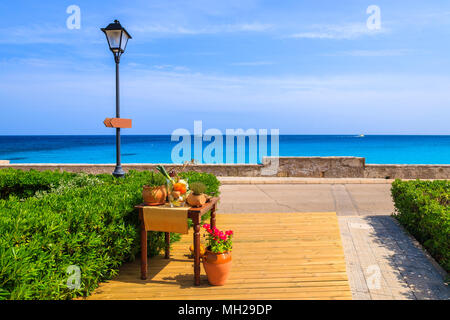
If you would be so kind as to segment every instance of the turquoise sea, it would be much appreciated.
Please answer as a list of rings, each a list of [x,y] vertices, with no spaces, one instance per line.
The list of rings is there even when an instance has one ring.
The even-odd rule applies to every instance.
[[[395,164],[450,164],[450,136],[370,135],[362,137],[354,135],[281,135],[279,139],[279,156],[351,156],[366,157],[366,163]],[[96,136],[0,136],[0,160],[9,160],[13,163],[115,163],[115,135]],[[179,142],[172,142],[169,135],[124,135],[122,139],[122,163],[172,163],[171,156],[172,148]],[[247,147],[245,162],[249,163]],[[210,142],[203,142],[204,149]],[[268,152],[271,149],[269,142]]]

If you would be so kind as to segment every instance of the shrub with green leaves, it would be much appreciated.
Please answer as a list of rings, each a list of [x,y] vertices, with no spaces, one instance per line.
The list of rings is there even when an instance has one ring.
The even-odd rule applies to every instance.
[[[167,183],[166,179],[161,173],[157,172],[149,172],[149,178],[146,184],[147,186],[152,187],[156,187],[166,185]]]
[[[424,181],[403,181],[396,179],[392,185],[391,191],[393,200],[395,205],[395,212],[394,217],[414,236],[443,267],[448,273],[450,270],[450,181],[446,180]]]
[[[26,198],[32,196],[39,191],[46,191],[59,186],[62,182],[72,180],[77,174],[57,171],[39,171],[35,170],[25,171],[9,168],[5,169],[0,169],[0,199],[7,199],[11,194],[22,198]]]
[[[104,181],[94,175],[90,175],[83,173],[81,173],[69,180],[61,180],[57,186],[53,186],[50,190],[44,191],[40,190],[36,192],[34,196],[40,198],[50,193],[58,194],[62,194],[72,189],[77,188],[89,186],[94,186],[105,183]]]
[[[192,171],[187,171],[189,172],[183,172],[179,174],[180,177],[187,180],[190,186],[193,182],[201,182],[206,185],[206,189],[205,193],[211,196],[218,196],[219,192],[220,182],[215,175],[207,173],[204,173]]]
[[[85,296],[92,292],[100,282],[109,279],[117,274],[119,266],[125,261],[132,260],[140,249],[139,242],[139,226],[138,215],[133,206],[142,202],[142,186],[148,183],[151,173],[131,171],[124,179],[116,179],[108,175],[89,175],[48,172],[41,175],[35,172],[28,173],[33,177],[26,178],[27,172],[13,172],[9,170],[3,177],[8,177],[6,182],[0,179],[0,186],[8,186],[8,199],[0,199],[0,299],[69,299],[80,295]],[[159,254],[164,247],[164,232],[151,232],[149,236],[149,255]],[[68,274],[68,266],[79,266],[81,273],[81,288],[72,290],[67,286]],[[181,237],[177,234],[171,234],[171,242],[177,241]],[[9,180],[12,176],[20,177],[17,181]],[[44,181],[52,181],[51,186],[45,186]],[[218,185],[210,189],[218,193]],[[201,178],[213,181],[209,175]],[[31,182],[33,178],[38,183],[36,187]],[[24,194],[29,198],[23,199]]]
[[[199,195],[203,194],[206,190],[206,187],[204,183],[197,181],[198,182],[193,182],[189,184],[189,188],[193,193],[195,195]]]

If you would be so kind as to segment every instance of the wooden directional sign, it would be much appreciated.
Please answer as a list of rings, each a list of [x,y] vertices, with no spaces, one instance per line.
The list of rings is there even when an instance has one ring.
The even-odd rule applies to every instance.
[[[132,126],[132,119],[116,118],[106,118],[103,122],[106,127],[115,128],[131,128]]]

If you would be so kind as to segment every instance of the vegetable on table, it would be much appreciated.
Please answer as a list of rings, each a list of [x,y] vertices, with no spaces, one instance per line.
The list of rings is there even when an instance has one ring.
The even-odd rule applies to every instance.
[[[180,192],[181,194],[185,194],[187,190],[187,186],[184,184],[180,182],[178,182],[173,185],[173,190],[176,191]]]
[[[171,184],[175,184],[175,182],[173,178],[168,174],[166,170],[162,165],[158,165],[157,167],[156,165],[156,169],[164,176],[165,176],[165,178],[169,180]]]

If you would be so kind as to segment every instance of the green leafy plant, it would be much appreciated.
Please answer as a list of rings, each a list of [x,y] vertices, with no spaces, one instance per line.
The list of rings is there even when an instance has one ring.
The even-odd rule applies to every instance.
[[[198,172],[192,171],[179,172],[179,177],[188,181],[189,185],[195,182],[201,182],[205,184],[206,188],[205,194],[212,196],[220,196],[219,186],[220,188],[220,182],[215,175],[207,173]],[[204,221],[210,217],[210,212],[202,216],[202,221]],[[189,228],[191,228],[193,224],[191,219],[188,219]]]
[[[94,186],[105,183],[105,182],[94,175],[84,174],[86,173],[81,173],[69,180],[63,180],[55,187],[54,185],[50,190],[44,191],[40,190],[36,192],[34,196],[40,198],[44,196],[49,193],[62,194],[70,189],[83,187],[90,186]]]
[[[155,187],[162,186],[166,185],[166,178],[160,173],[154,172],[150,172],[149,174],[149,178],[146,184],[147,186],[151,187]]]
[[[215,175],[207,173],[196,172],[194,171],[186,171],[188,172],[183,172],[179,173],[179,177],[188,181],[189,185],[190,185],[194,182],[201,182],[206,185],[206,189],[205,193],[211,196],[218,196],[220,193],[219,189],[220,185],[220,182]]]
[[[175,182],[173,178],[169,175],[164,167],[165,166],[160,165],[156,166],[156,168],[171,184],[175,184]]]
[[[413,181],[403,181],[396,179],[392,185],[391,192],[395,207],[394,217],[413,235],[442,266],[448,273],[450,270],[450,181],[446,180],[424,181],[419,180]]]
[[[196,195],[200,195],[204,193],[205,193],[206,189],[206,185],[204,183],[197,181],[198,182],[194,182],[190,183],[189,188],[195,196]]]
[[[39,171],[35,170],[25,171],[10,168],[6,169],[0,169],[0,199],[6,199],[11,195],[22,198],[26,198],[32,196],[37,192],[42,191],[47,191],[51,189],[56,188],[61,184],[74,178],[78,174],[58,171]]]

